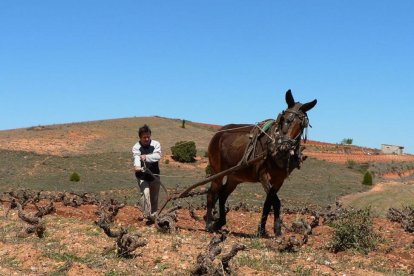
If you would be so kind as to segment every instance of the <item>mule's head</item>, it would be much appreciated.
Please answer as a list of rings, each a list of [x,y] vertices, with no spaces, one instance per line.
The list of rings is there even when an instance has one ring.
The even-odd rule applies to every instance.
[[[309,123],[307,112],[311,109],[316,105],[317,101],[316,99],[310,102],[303,104],[299,102],[295,102],[291,90],[287,90],[285,97],[288,108],[278,115],[277,124],[275,131],[275,142],[277,146],[275,150],[282,153],[286,153],[289,152],[291,156],[295,153],[299,145],[301,137],[305,129],[308,127]]]

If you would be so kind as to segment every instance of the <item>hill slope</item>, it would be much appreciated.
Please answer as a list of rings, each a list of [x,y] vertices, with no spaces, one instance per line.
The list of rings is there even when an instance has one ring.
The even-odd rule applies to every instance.
[[[205,151],[209,141],[213,133],[212,128],[204,125],[187,122],[184,129],[181,126],[181,120],[163,118],[159,117],[136,117],[130,118],[96,121],[58,125],[42,126],[4,131],[0,131],[0,149],[19,151],[27,151],[42,154],[61,156],[72,155],[93,154],[113,152],[130,152],[133,146],[138,139],[137,131],[140,126],[147,124],[151,127],[153,134],[153,138],[162,142],[163,147],[167,154],[171,146],[181,140],[191,140],[195,141],[200,151]]]
[[[171,189],[175,188],[182,189],[204,178],[207,161],[204,156],[209,142],[218,126],[196,123],[187,121],[183,129],[181,120],[156,117],[138,117],[68,124],[31,127],[31,128],[0,131],[0,192],[18,187],[36,189],[105,192],[109,191],[119,197],[127,196],[131,202],[136,201],[138,195],[135,178],[132,172],[132,146],[137,140],[137,128],[146,123],[152,127],[153,138],[161,142],[164,154],[161,164],[164,185]],[[412,169],[414,163],[398,163],[394,158],[380,164],[372,162],[366,164],[355,156],[364,155],[369,158],[378,156],[383,157],[371,149],[364,149],[354,146],[344,146],[312,141],[308,141],[305,153],[311,157],[304,164],[301,170],[295,170],[280,191],[280,196],[284,205],[300,206],[306,204],[324,206],[334,202],[344,195],[366,191],[369,187],[361,185],[362,172],[367,169],[375,172],[377,176],[388,173]],[[171,145],[183,140],[195,141],[198,151],[198,161],[191,164],[178,164],[169,157]],[[264,198],[264,193],[258,184],[243,184],[228,198],[231,204],[241,201],[260,207]],[[82,178],[80,182],[70,182],[69,177],[72,172],[78,172]],[[335,155],[339,159],[324,161],[326,154]],[[412,176],[412,172],[404,178],[410,180]],[[354,165],[347,164],[348,160],[353,160]],[[406,158],[414,158],[408,154]],[[203,197],[198,200],[204,201]]]

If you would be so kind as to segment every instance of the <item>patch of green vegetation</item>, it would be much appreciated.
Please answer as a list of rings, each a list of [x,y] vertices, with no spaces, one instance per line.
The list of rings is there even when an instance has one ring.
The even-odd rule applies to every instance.
[[[259,271],[263,271],[270,272],[276,274],[285,272],[289,270],[286,261],[287,260],[280,255],[279,254],[279,258],[273,258],[267,255],[256,254],[254,255],[251,253],[242,253],[235,257],[233,261],[236,267],[248,267],[255,270]]]
[[[210,164],[208,164],[205,169],[206,178],[207,177],[208,177],[212,175],[212,168]]]
[[[158,263],[155,267],[156,271],[158,272],[162,272],[169,267],[169,265],[165,263]]]
[[[157,257],[153,260],[154,264],[158,264],[162,262],[161,256],[160,258],[159,256]]]
[[[262,242],[260,238],[253,238],[248,241],[250,241],[247,245],[248,248],[251,249],[255,249],[259,250],[267,248]]]
[[[363,185],[367,185],[372,186],[373,184],[373,178],[372,174],[368,171],[366,171],[366,173],[364,175],[362,182]]]
[[[0,228],[0,234],[5,235],[6,235],[10,233],[16,232],[17,221],[10,221],[8,222]]]
[[[87,229],[86,229],[85,233],[87,236],[94,237],[100,236],[102,235],[102,231],[99,227],[95,226],[91,227]]]
[[[67,272],[55,271],[53,272],[52,272],[49,274],[47,275],[52,276],[66,276],[67,274]]]
[[[1,260],[0,258],[0,263],[1,265],[6,267],[17,268],[21,266],[21,264],[19,260],[17,260],[15,256],[14,256],[4,255],[6,256],[2,256]]]
[[[244,266],[257,270],[263,270],[270,269],[270,267],[266,267],[270,264],[261,258],[260,257],[256,257],[258,258],[245,254],[241,254],[240,257],[237,257],[236,262],[237,266],[243,267]]]
[[[171,147],[172,156],[174,160],[185,163],[194,162],[196,154],[197,154],[196,145],[194,141],[181,141],[176,143],[173,147]]]
[[[171,243],[171,247],[172,251],[177,252],[178,252],[180,248],[181,248],[183,243],[182,242],[182,238],[178,236],[174,236]]]
[[[73,182],[78,182],[80,181],[80,177],[78,173],[77,172],[73,172],[71,175],[69,180]]]
[[[341,144],[347,145],[351,145],[353,143],[353,139],[351,138],[344,138],[341,142]]]
[[[294,271],[293,271],[295,275],[306,276],[312,275],[312,269],[304,267],[300,265],[296,267]]]
[[[352,169],[355,167],[356,163],[354,160],[347,160],[346,163],[347,168]]]
[[[89,262],[84,259],[85,258],[80,257],[73,253],[63,252],[47,251],[49,252],[44,253],[45,256],[56,261],[63,262],[70,261],[82,263],[86,263]]]
[[[106,271],[104,275],[107,276],[123,276],[130,275],[132,274],[124,271],[119,271],[114,269],[110,269],[112,270]],[[142,274],[145,275],[147,274]]]
[[[380,236],[373,231],[373,222],[370,209],[368,208],[361,210],[349,210],[337,220],[333,222],[332,226],[334,229],[334,233],[330,245],[331,250],[335,252],[343,251],[353,249],[366,254],[376,248],[377,244],[380,240]]]

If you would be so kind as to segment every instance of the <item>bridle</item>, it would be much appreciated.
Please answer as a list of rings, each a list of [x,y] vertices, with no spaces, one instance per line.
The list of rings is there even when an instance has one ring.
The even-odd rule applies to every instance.
[[[303,136],[304,141],[306,142],[307,136],[307,130],[310,125],[308,117],[306,113],[300,110],[301,104],[296,104],[295,106],[284,111],[280,113],[275,121],[271,130],[271,134],[272,138],[269,147],[269,154],[281,165],[287,161],[287,164],[283,164],[289,169],[290,158],[294,156],[300,159],[301,157],[301,149],[300,144]],[[298,120],[300,120],[300,130],[296,136],[292,138],[288,136],[289,130],[293,127],[292,124]]]
[[[275,161],[280,168],[285,168],[289,173],[290,164],[292,160],[296,161],[295,167],[299,168],[302,161],[302,155],[301,153],[303,149],[300,145],[302,138],[302,136],[305,132],[304,139],[306,143],[307,135],[307,129],[310,125],[307,113],[301,110],[302,104],[298,103],[293,107],[281,112],[278,116],[276,120],[267,120],[257,124],[255,126],[250,133],[250,141],[246,147],[243,155],[238,164],[239,165],[247,164],[250,159],[258,156],[256,151],[256,147],[261,136],[265,138],[264,142],[266,151],[263,156]],[[288,136],[292,123],[299,119],[300,121],[300,130],[293,139]],[[241,127],[242,128],[251,127],[250,125]],[[265,127],[270,124],[269,128]],[[230,131],[231,129],[222,131]]]

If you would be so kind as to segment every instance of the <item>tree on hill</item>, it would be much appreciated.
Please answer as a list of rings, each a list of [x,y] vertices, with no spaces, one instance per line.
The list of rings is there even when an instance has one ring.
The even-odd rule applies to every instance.
[[[351,138],[344,138],[341,142],[341,144],[347,145],[351,145],[353,143],[353,139]]]

